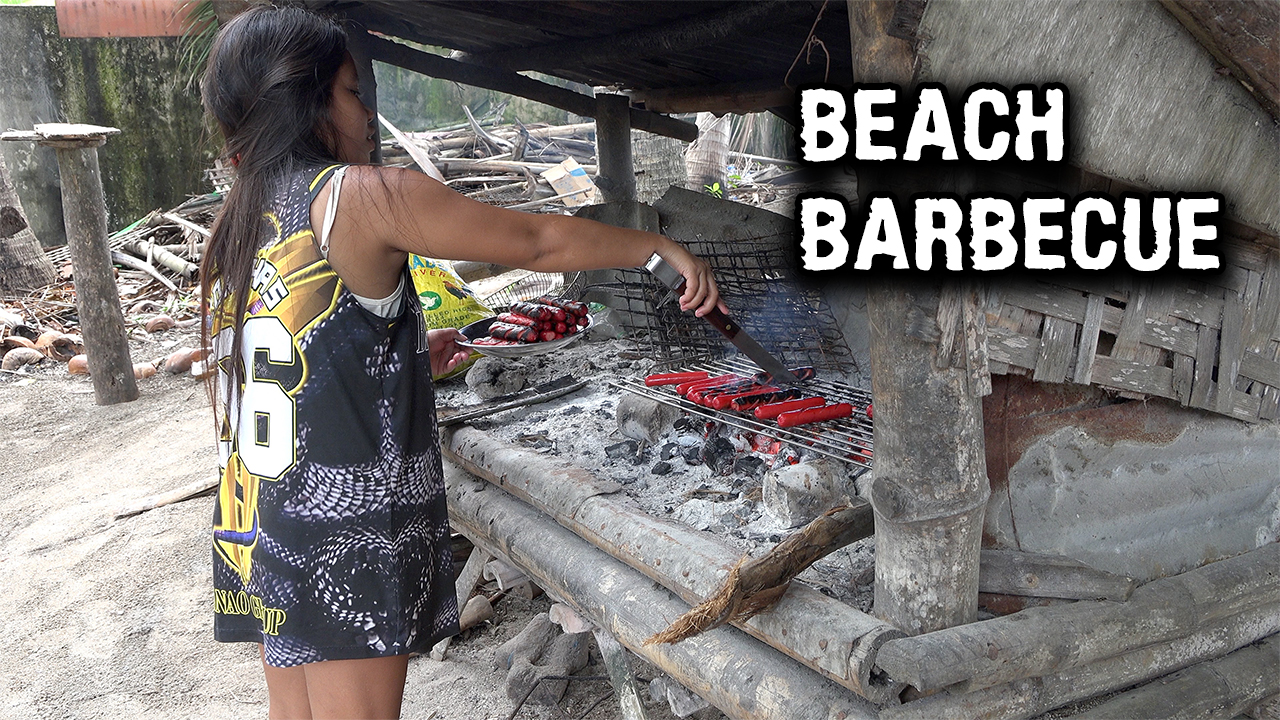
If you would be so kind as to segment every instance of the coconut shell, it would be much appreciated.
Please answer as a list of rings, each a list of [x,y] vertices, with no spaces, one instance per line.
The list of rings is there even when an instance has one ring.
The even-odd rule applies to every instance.
[[[0,345],[6,351],[19,347],[35,349],[35,343],[25,337],[14,335],[5,338]]]
[[[198,348],[185,348],[174,352],[167,357],[164,361],[163,366],[166,372],[173,374],[181,374],[189,371],[194,361],[203,359],[203,351]]]
[[[171,329],[176,326],[176,321],[171,317],[164,314],[155,316],[146,322],[145,329],[150,333],[160,332]]]
[[[83,350],[75,337],[55,331],[47,331],[41,335],[35,344],[35,348],[51,358],[65,363]]]
[[[5,370],[15,370],[28,364],[34,364],[43,361],[45,358],[44,354],[33,348],[19,347],[8,351],[0,362],[0,366]]]
[[[83,354],[79,354],[69,360],[67,366],[69,374],[80,374],[89,375],[89,370],[87,360],[87,356]]]
[[[135,379],[144,379],[155,375],[157,371],[155,365],[148,363],[135,363],[133,367],[134,371]]]

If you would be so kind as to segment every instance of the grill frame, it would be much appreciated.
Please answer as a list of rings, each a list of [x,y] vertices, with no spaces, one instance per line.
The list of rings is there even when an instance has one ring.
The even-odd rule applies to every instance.
[[[699,417],[772,438],[799,450],[805,450],[866,469],[873,468],[874,449],[872,420],[866,417],[865,408],[874,401],[870,392],[841,383],[817,378],[803,384],[831,402],[849,402],[855,406],[854,417],[816,423],[790,428],[780,428],[774,422],[764,421],[732,410],[718,410],[698,405],[675,394],[673,386],[647,387],[641,377],[606,381],[610,387],[634,393]],[[706,371],[714,375],[732,373],[751,375],[762,370],[754,364],[738,355],[727,358],[700,361],[674,371]],[[862,451],[870,452],[870,456],[862,455]]]

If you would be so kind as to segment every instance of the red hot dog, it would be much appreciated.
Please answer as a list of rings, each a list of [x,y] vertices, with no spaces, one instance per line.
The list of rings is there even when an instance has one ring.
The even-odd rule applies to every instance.
[[[835,404],[783,413],[777,417],[779,427],[791,427],[816,422],[852,416],[853,409],[850,403],[837,403]]]
[[[758,420],[777,418],[782,413],[821,406],[826,404],[825,399],[820,397],[811,397],[800,399],[764,405],[754,409],[753,414]]]

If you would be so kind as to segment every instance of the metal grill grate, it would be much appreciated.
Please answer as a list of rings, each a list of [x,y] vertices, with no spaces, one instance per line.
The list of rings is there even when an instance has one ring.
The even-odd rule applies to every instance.
[[[685,240],[685,247],[711,264],[729,313],[756,340],[788,366],[812,365],[818,369],[846,373],[858,370],[855,361],[830,308],[817,291],[803,287],[796,281],[783,236],[772,235],[726,241]],[[680,310],[673,294],[644,271],[618,271],[615,281],[592,286],[603,288],[626,305],[625,326],[646,334],[656,356],[669,365],[683,366],[707,358],[724,357],[732,348],[709,323]]]
[[[832,402],[848,402],[855,407],[854,417],[789,428],[779,428],[775,422],[758,420],[754,416],[732,411],[711,409],[691,402],[677,395],[672,386],[646,387],[641,377],[608,382],[610,386],[628,391],[677,408],[688,413],[781,441],[798,449],[806,450],[865,468],[872,467],[873,435],[872,420],[866,416],[866,408],[873,401],[870,393],[841,383],[816,379],[808,382],[803,386]],[[761,371],[754,363],[736,358],[697,362],[683,368],[690,371],[706,370],[714,375],[730,373],[748,376]]]

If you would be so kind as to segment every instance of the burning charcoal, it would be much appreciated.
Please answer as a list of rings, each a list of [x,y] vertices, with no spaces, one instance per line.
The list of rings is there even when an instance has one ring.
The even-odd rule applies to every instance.
[[[676,443],[668,442],[661,447],[660,454],[661,460],[670,460],[678,454],[679,447]]]
[[[712,437],[702,446],[702,460],[714,471],[725,474],[732,469],[734,450],[732,442],[723,437]]]
[[[702,464],[702,449],[698,446],[694,445],[683,448],[681,452],[682,457],[688,465],[694,466]]]
[[[636,454],[639,446],[637,442],[633,440],[627,440],[605,447],[605,453],[607,457],[616,459],[634,457]]]
[[[670,473],[672,468],[671,464],[665,461],[656,462],[651,469],[652,474],[661,476]]]
[[[733,462],[733,472],[737,475],[744,481],[748,479],[757,481],[763,478],[765,471],[765,464],[764,460],[754,455],[742,456]]]

